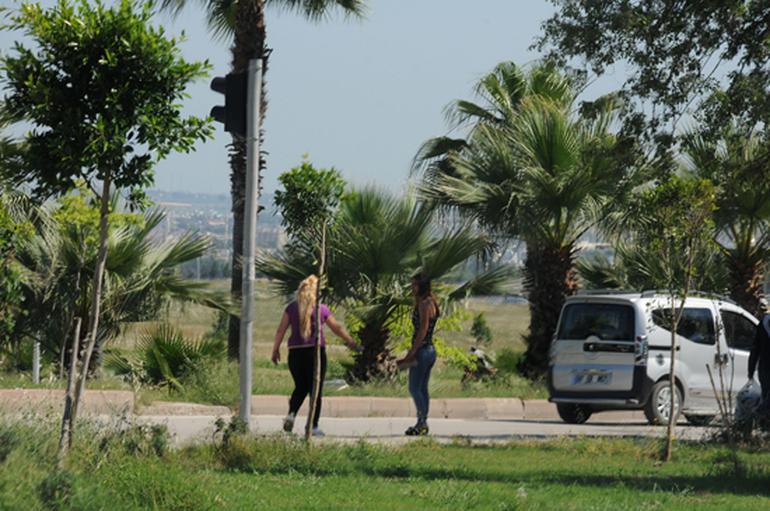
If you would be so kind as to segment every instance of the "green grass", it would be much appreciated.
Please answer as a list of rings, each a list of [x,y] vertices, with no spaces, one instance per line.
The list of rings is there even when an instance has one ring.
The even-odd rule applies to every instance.
[[[228,443],[206,444],[168,452],[159,432],[128,430],[119,434],[82,430],[64,473],[54,472],[55,436],[50,429],[0,425],[0,491],[0,509],[106,509],[221,510],[257,509],[378,510],[382,509],[501,510],[612,510],[621,509],[658,510],[767,509],[770,504],[770,452],[760,449],[740,450],[741,474],[736,474],[727,449],[722,446],[678,443],[672,461],[663,465],[656,460],[660,442],[624,440],[557,440],[546,442],[513,442],[503,446],[440,445],[427,440],[392,448],[363,442],[350,445],[324,443],[310,446],[284,437],[250,438],[234,437]]]

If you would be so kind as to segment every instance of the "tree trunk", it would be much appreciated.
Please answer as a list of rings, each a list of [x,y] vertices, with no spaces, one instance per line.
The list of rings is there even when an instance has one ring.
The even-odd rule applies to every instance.
[[[326,225],[324,224],[322,228],[322,232],[320,248],[320,257],[318,281],[316,292],[315,315],[316,327],[315,354],[313,386],[311,392],[311,399],[306,426],[306,440],[310,440],[312,433],[313,418],[319,405],[319,393],[321,385],[321,332],[322,326],[320,314],[322,284],[325,270],[326,240]]]
[[[103,279],[107,256],[108,221],[111,177],[109,171],[105,176],[101,195],[99,247],[95,271],[93,277],[93,287],[92,302],[89,317],[89,324],[86,338],[88,342],[81,366],[73,402],[70,423],[70,432],[74,431],[74,425],[76,421],[80,401],[85,387],[90,361],[97,339]]]
[[[267,70],[269,51],[266,45],[266,29],[264,15],[264,0],[238,2],[235,26],[234,43],[231,49],[232,57],[232,72],[242,72],[247,70],[249,59],[262,59],[262,76],[259,125],[258,131],[260,139],[258,147],[264,147],[264,133],[262,127],[267,105],[265,81],[264,77]],[[242,291],[242,268],[241,261],[243,254],[244,212],[246,173],[246,147],[245,140],[238,136],[233,136],[233,141],[230,147],[231,185],[231,204],[233,221],[231,292],[234,300],[240,300]],[[240,323],[238,317],[230,316],[228,339],[228,356],[232,359],[238,358],[240,333],[239,332]],[[259,158],[259,173],[257,181],[258,194],[261,195],[261,176],[266,164],[263,151]]]
[[[576,273],[574,266],[574,248],[570,245],[563,247],[550,247],[528,242],[524,273],[524,287],[528,294],[530,313],[530,329],[525,338],[527,349],[519,368],[522,373],[533,379],[543,378],[548,367],[548,353],[562,306],[566,298],[577,291]]]
[[[64,459],[65,456],[71,446],[72,440],[71,418],[73,406],[75,381],[77,377],[77,353],[79,349],[81,322],[81,317],[75,318],[75,328],[73,333],[71,349],[72,356],[70,361],[65,398],[65,403],[60,432],[58,458],[59,468],[63,467]]]
[[[730,292],[730,297],[739,305],[759,318],[764,314],[761,304],[761,299],[763,295],[764,265],[762,261],[747,255],[743,257],[737,254],[728,253],[726,257],[728,269]]]
[[[662,461],[666,462],[670,461],[672,452],[675,422],[676,398],[676,355],[677,353],[676,332],[678,328],[680,310],[679,312],[675,305],[675,297],[672,296],[671,315],[672,319],[672,323],[670,327],[671,338],[671,352],[669,374],[669,386],[671,399],[665,444]],[[684,307],[685,302],[683,299],[680,308]]]
[[[380,324],[367,324],[355,334],[361,340],[363,351],[355,356],[355,363],[348,374],[349,380],[366,382],[373,379],[382,378],[391,379],[395,376],[397,369],[394,358],[386,347],[390,332]]]

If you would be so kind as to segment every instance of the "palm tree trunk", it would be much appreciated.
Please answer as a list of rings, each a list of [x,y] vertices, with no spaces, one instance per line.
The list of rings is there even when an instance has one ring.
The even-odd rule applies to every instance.
[[[259,147],[263,147],[264,133],[262,127],[267,104],[265,82],[264,77],[267,70],[269,51],[266,46],[266,28],[264,14],[264,0],[239,1],[236,15],[234,41],[231,51],[232,52],[232,72],[243,72],[248,68],[249,59],[262,59],[262,82],[260,103],[259,134],[260,140]],[[233,223],[231,292],[234,300],[239,300],[242,292],[242,268],[241,261],[243,254],[244,212],[246,173],[246,147],[245,140],[238,136],[233,136],[233,141],[230,147],[231,181],[231,198]],[[239,331],[240,323],[238,317],[230,316],[228,342],[228,356],[232,359],[238,358],[240,332]],[[259,159],[259,174],[257,181],[258,190],[261,191],[261,175],[266,163],[262,152]]]
[[[380,324],[365,324],[363,328],[356,332],[356,336],[361,340],[363,351],[355,356],[355,363],[349,373],[349,378],[355,381],[368,381],[374,378],[391,378],[395,375],[397,368],[394,360],[386,346],[390,332]]]
[[[764,265],[762,261],[748,255],[744,256],[728,252],[726,259],[728,268],[730,296],[736,303],[757,317],[761,317],[763,313],[761,302],[763,295]]]
[[[86,338],[88,342],[81,366],[73,401],[69,428],[70,432],[74,431],[74,427],[77,417],[78,409],[85,387],[90,361],[97,339],[103,279],[107,256],[108,221],[110,196],[111,175],[108,171],[105,176],[101,196],[99,246],[96,266],[93,278],[93,285],[92,300],[89,317],[89,324]]]
[[[529,298],[530,318],[530,329],[525,339],[527,346],[525,355],[520,365],[521,372],[531,378],[542,378],[546,372],[548,367],[548,352],[562,306],[566,298],[575,293],[577,286],[574,262],[574,249],[571,244],[563,247],[543,245],[535,243],[528,243],[524,272],[524,286]]]

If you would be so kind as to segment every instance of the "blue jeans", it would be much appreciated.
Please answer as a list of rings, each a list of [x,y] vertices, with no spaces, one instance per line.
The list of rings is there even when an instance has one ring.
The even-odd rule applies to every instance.
[[[417,418],[418,424],[423,425],[426,423],[429,410],[429,395],[428,386],[431,370],[436,360],[436,352],[433,345],[423,345],[418,351],[416,355],[417,365],[409,369],[409,391],[414,401],[417,412]]]

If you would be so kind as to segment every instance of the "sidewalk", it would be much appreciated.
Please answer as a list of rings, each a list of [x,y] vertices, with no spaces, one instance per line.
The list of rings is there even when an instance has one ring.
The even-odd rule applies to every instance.
[[[544,400],[522,400],[518,398],[441,398],[431,400],[430,416],[434,418],[476,420],[559,420],[555,405]],[[136,405],[134,395],[131,391],[90,390],[85,393],[82,410],[85,415],[187,416],[231,416],[234,411],[224,406],[218,406],[160,401],[141,407]],[[322,416],[329,418],[406,418],[415,416],[415,408],[410,398],[333,396],[324,398]],[[4,413],[59,414],[63,408],[64,391],[43,389],[0,389],[0,414]],[[288,396],[254,395],[251,402],[252,414],[263,416],[284,416],[288,407]],[[618,411],[614,412],[603,412],[596,416],[607,421],[644,421],[641,411]],[[298,414],[307,415],[307,400]]]

